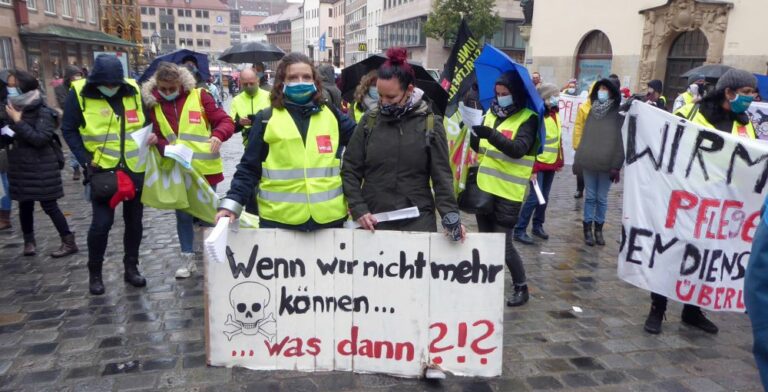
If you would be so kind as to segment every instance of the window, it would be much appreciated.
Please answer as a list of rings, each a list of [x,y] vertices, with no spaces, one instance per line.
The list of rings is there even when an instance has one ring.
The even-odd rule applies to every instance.
[[[413,47],[423,46],[427,43],[423,28],[427,18],[420,17],[405,20],[379,27],[379,35],[381,39],[382,50],[394,46]],[[362,40],[366,39],[363,36]]]
[[[75,0],[76,4],[76,18],[79,20],[84,20],[84,5],[83,0]]]
[[[45,12],[55,14],[56,10],[56,7],[55,0],[45,0]]]
[[[174,30],[174,25],[171,23],[167,23],[161,22],[160,25],[161,30]]]
[[[63,18],[64,17],[71,17],[71,9],[70,0],[62,0],[61,5],[62,5],[61,10]]]
[[[11,0],[0,0],[0,4],[11,5]]]
[[[203,40],[201,39],[197,39],[197,46],[199,47],[203,47]]]
[[[183,17],[184,15],[184,10],[182,9],[178,9],[177,12],[177,14],[179,17]]]
[[[0,40],[0,66],[3,69],[10,69],[14,68],[14,64],[12,52],[13,51],[11,42],[11,38],[7,37],[2,37]]]
[[[179,40],[179,44],[180,46],[193,47],[194,42],[193,39],[189,38],[180,38]]]
[[[332,29],[333,31],[332,27],[329,27],[328,30],[328,38],[332,38],[333,34]]]
[[[95,24],[96,22],[96,16],[97,12],[95,4],[95,0],[88,0],[88,19],[90,23]]]
[[[148,37],[143,37],[142,40],[143,45],[148,46],[150,43],[150,38]]]
[[[147,7],[140,7],[140,11],[141,15],[146,15],[148,14],[148,10]]]
[[[155,12],[155,8],[151,7],[149,7],[148,10],[149,11],[149,15],[153,15],[157,14]]]
[[[329,9],[328,12],[329,10],[328,14],[329,12],[329,17],[333,17],[333,9]]]
[[[149,25],[149,29],[153,31],[157,30],[157,24],[154,22],[150,22]]]
[[[184,10],[184,16],[187,17],[191,17],[192,15],[192,14],[191,10]]]
[[[36,0],[28,0],[27,3],[27,8],[31,10],[37,10]]]
[[[210,26],[208,25],[196,25],[196,32],[200,33],[204,32],[206,33],[210,32]]]
[[[205,10],[203,12],[203,18],[208,19],[209,17],[209,11]]]
[[[149,29],[149,25],[148,22],[142,22],[142,28],[143,30],[147,30]]]

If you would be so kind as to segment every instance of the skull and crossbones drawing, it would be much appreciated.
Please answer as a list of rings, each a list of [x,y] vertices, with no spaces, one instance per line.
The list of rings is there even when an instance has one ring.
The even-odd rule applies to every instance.
[[[231,289],[229,297],[230,303],[233,309],[233,313],[228,314],[225,325],[238,328],[236,330],[223,332],[231,342],[232,337],[239,334],[251,336],[261,334],[271,342],[274,342],[276,335],[276,321],[272,313],[266,316],[266,308],[270,301],[270,293],[269,289],[260,283],[252,282],[243,282],[235,286]]]

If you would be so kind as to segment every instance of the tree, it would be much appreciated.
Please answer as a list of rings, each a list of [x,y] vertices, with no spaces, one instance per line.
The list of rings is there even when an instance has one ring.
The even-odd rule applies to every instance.
[[[463,15],[466,19],[473,36],[479,39],[486,37],[492,37],[501,24],[501,18],[495,10],[495,0],[433,0],[433,10],[429,15],[425,27],[426,36],[436,39],[454,40]]]

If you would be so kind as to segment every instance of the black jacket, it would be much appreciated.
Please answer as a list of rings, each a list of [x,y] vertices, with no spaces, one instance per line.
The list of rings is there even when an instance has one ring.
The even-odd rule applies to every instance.
[[[3,137],[4,141],[9,143],[8,152],[9,165],[8,176],[10,188],[10,196],[13,200],[22,201],[42,201],[55,200],[63,197],[63,192],[59,159],[53,144],[58,123],[58,113],[45,105],[42,99],[29,106],[22,113],[22,120],[9,126],[16,133],[11,141],[8,137]]]
[[[230,189],[227,193],[226,198],[234,201],[244,206],[252,202],[255,196],[255,187],[259,184],[262,171],[262,164],[266,159],[269,153],[269,145],[263,141],[265,129],[264,124],[267,113],[271,114],[271,109],[266,109],[256,114],[248,137],[248,143],[240,162],[232,179]],[[314,104],[300,105],[286,103],[286,108],[292,118],[305,142],[311,116],[319,109]],[[339,128],[339,146],[337,154],[341,154],[342,146],[347,146],[355,127],[355,123],[345,115],[341,114],[332,106],[328,106],[338,120]],[[327,225],[321,225],[311,220],[299,226],[283,225],[277,222],[268,222],[273,225],[282,228],[306,231],[311,231],[326,227],[337,226],[338,221]]]
[[[624,149],[621,131],[623,124],[624,118],[620,113],[620,95],[617,87],[609,79],[603,79],[596,83],[590,96],[593,105],[585,123],[581,141],[575,156],[575,164],[583,170],[598,172],[609,172],[614,169],[621,169],[624,161]],[[595,117],[595,104],[597,100],[598,90],[602,84],[610,90],[610,98],[614,99],[613,105],[602,118]]]
[[[353,219],[357,219],[367,213],[381,213],[416,206],[420,212],[420,218],[395,222],[379,227],[387,229],[417,231],[436,231],[435,209],[443,216],[450,212],[459,212],[453,192],[453,182],[446,138],[441,116],[433,115],[434,125],[431,134],[426,133],[426,121],[430,112],[429,105],[426,101],[420,101],[416,107],[399,119],[383,115],[377,111],[369,111],[360,121],[345,153],[342,168],[344,191]],[[376,113],[373,128],[366,130],[368,117]]]
[[[750,120],[749,116],[746,112],[738,114],[731,111],[727,111],[722,108],[722,102],[726,99],[724,91],[715,91],[704,98],[700,103],[698,109],[701,114],[717,129],[729,134],[733,131],[734,121],[742,125],[746,125]]]

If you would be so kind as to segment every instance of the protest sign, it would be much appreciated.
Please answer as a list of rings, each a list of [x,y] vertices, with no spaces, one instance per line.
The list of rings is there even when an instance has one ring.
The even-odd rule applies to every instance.
[[[470,147],[470,128],[462,125],[461,111],[457,110],[453,115],[444,117],[444,125],[448,142],[450,162],[453,178],[453,184],[454,194],[457,195],[465,189],[466,181],[469,167],[477,162],[477,155]]]
[[[562,144],[565,164],[572,165],[574,161],[575,153],[573,146],[573,131],[580,106],[586,101],[587,97],[573,96],[564,94],[560,94],[559,107],[559,115],[561,120]]]
[[[451,117],[457,109],[458,102],[461,101],[466,93],[476,81],[474,70],[474,62],[481,53],[481,45],[472,35],[466,21],[463,18],[450,54],[445,64],[444,71],[441,76],[440,85],[448,92],[449,96],[448,106],[445,117]]]
[[[633,102],[622,129],[626,154],[622,230],[618,269],[620,278],[632,284],[678,301],[717,311],[744,312],[743,283],[753,237],[760,218],[760,209],[766,194],[766,180],[768,176],[768,144],[706,128],[640,102]]]
[[[748,109],[749,114],[751,117],[753,125],[755,129],[757,138],[761,140],[768,140],[768,102],[753,102]]]
[[[205,256],[205,294],[207,359],[212,366],[240,366],[260,370],[345,371],[383,373],[402,376],[420,376],[428,365],[436,365],[457,375],[490,377],[501,375],[504,272],[504,236],[500,234],[470,234],[463,244],[451,241],[442,234],[335,229],[307,233],[294,231],[242,229],[228,233],[225,263],[218,263]]]

